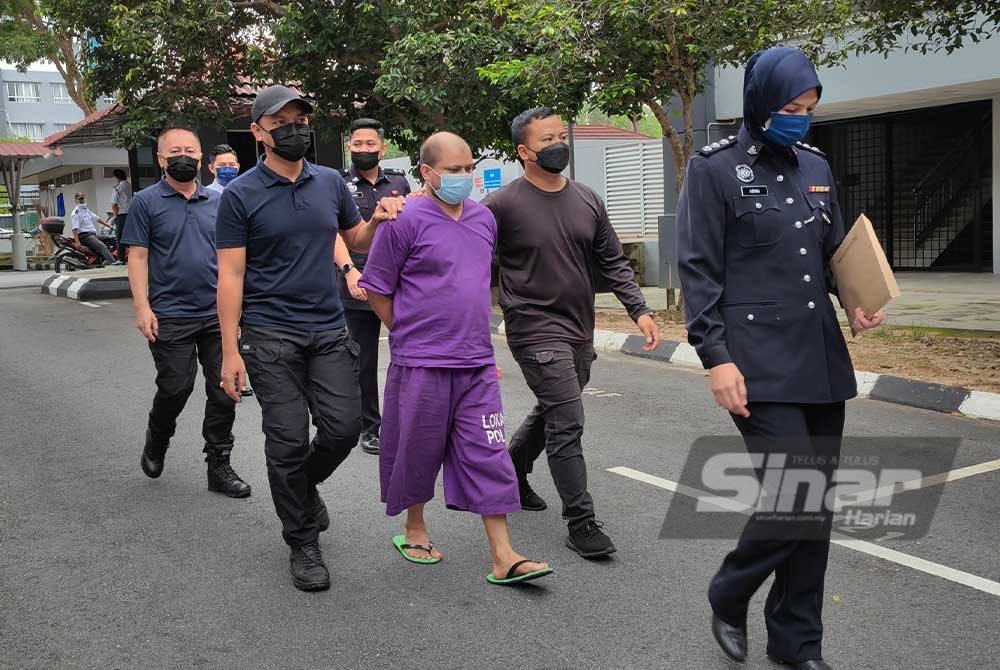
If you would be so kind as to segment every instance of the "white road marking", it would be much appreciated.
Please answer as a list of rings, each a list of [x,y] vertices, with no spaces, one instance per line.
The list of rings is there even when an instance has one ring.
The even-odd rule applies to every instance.
[[[67,297],[74,300],[78,299],[79,291],[87,284],[88,280],[76,278],[67,289]]]
[[[92,308],[100,308],[102,305],[87,301],[80,301],[80,305],[85,305]]]
[[[48,290],[49,294],[56,297],[58,287],[71,278],[61,275],[49,285]]]
[[[851,495],[851,498],[862,499],[870,498],[877,499],[884,498],[908,491],[917,490],[989,472],[1000,470],[1000,459],[956,469],[951,471],[899,483]]]
[[[873,543],[854,539],[835,532],[831,541],[833,544],[901,565],[1000,597],[1000,583],[927,560],[919,558]],[[678,483],[626,467],[614,467],[607,471],[676,493],[695,498],[709,494]],[[744,505],[734,501],[732,511],[747,513],[748,508]],[[973,472],[962,476],[970,476],[977,473]],[[939,477],[953,473],[945,473]],[[970,466],[976,468],[982,466]],[[971,470],[964,468],[960,470]]]

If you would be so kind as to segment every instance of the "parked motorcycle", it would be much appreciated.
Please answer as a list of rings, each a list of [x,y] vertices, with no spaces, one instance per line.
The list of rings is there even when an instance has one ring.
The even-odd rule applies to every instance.
[[[54,270],[58,273],[101,267],[104,265],[102,259],[88,248],[76,242],[73,238],[64,236],[65,223],[61,217],[46,217],[41,223],[42,229],[51,236],[55,247],[55,252],[52,257],[54,265]],[[115,237],[100,236],[101,241],[109,248],[113,257],[118,258],[118,254]]]

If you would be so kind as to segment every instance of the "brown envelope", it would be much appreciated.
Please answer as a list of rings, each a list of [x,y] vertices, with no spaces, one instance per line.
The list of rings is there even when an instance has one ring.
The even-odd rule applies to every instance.
[[[866,315],[871,316],[884,307],[892,298],[899,297],[900,292],[892,271],[870,221],[863,213],[857,220],[831,259],[831,267],[836,279],[840,300],[848,315],[852,316],[856,307],[861,307]]]

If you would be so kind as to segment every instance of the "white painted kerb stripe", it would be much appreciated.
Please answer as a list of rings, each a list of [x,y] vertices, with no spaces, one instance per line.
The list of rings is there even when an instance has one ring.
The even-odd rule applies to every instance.
[[[877,544],[851,538],[835,532],[831,543],[889,561],[994,595],[1000,596],[1000,583],[887,548]],[[608,471],[670,491],[691,497],[702,497],[708,494],[672,481],[651,475],[626,467],[612,467]],[[747,507],[735,502],[734,511],[744,511]]]
[[[78,299],[79,291],[88,283],[89,279],[75,279],[72,284],[68,287],[67,292],[67,297],[71,299]]]
[[[48,291],[51,296],[56,296],[58,287],[70,278],[63,275],[59,275],[48,287]]]

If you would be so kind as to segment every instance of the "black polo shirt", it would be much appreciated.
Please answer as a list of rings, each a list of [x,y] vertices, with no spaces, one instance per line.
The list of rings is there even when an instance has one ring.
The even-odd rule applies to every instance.
[[[337,230],[347,230],[361,223],[362,219],[345,182],[336,170],[306,162],[300,175],[292,182],[274,173],[262,161],[230,183],[223,193],[216,228],[216,242],[219,249],[246,247],[246,268],[242,320],[245,324],[259,327],[312,332],[344,326],[343,307],[337,293],[337,274],[333,254]]]
[[[219,204],[219,195],[199,185],[195,194],[188,200],[162,180],[135,194],[131,204],[122,240],[124,245],[148,248],[148,287],[150,307],[158,318],[198,318],[215,316],[216,310],[217,260],[215,246],[216,215]]]

